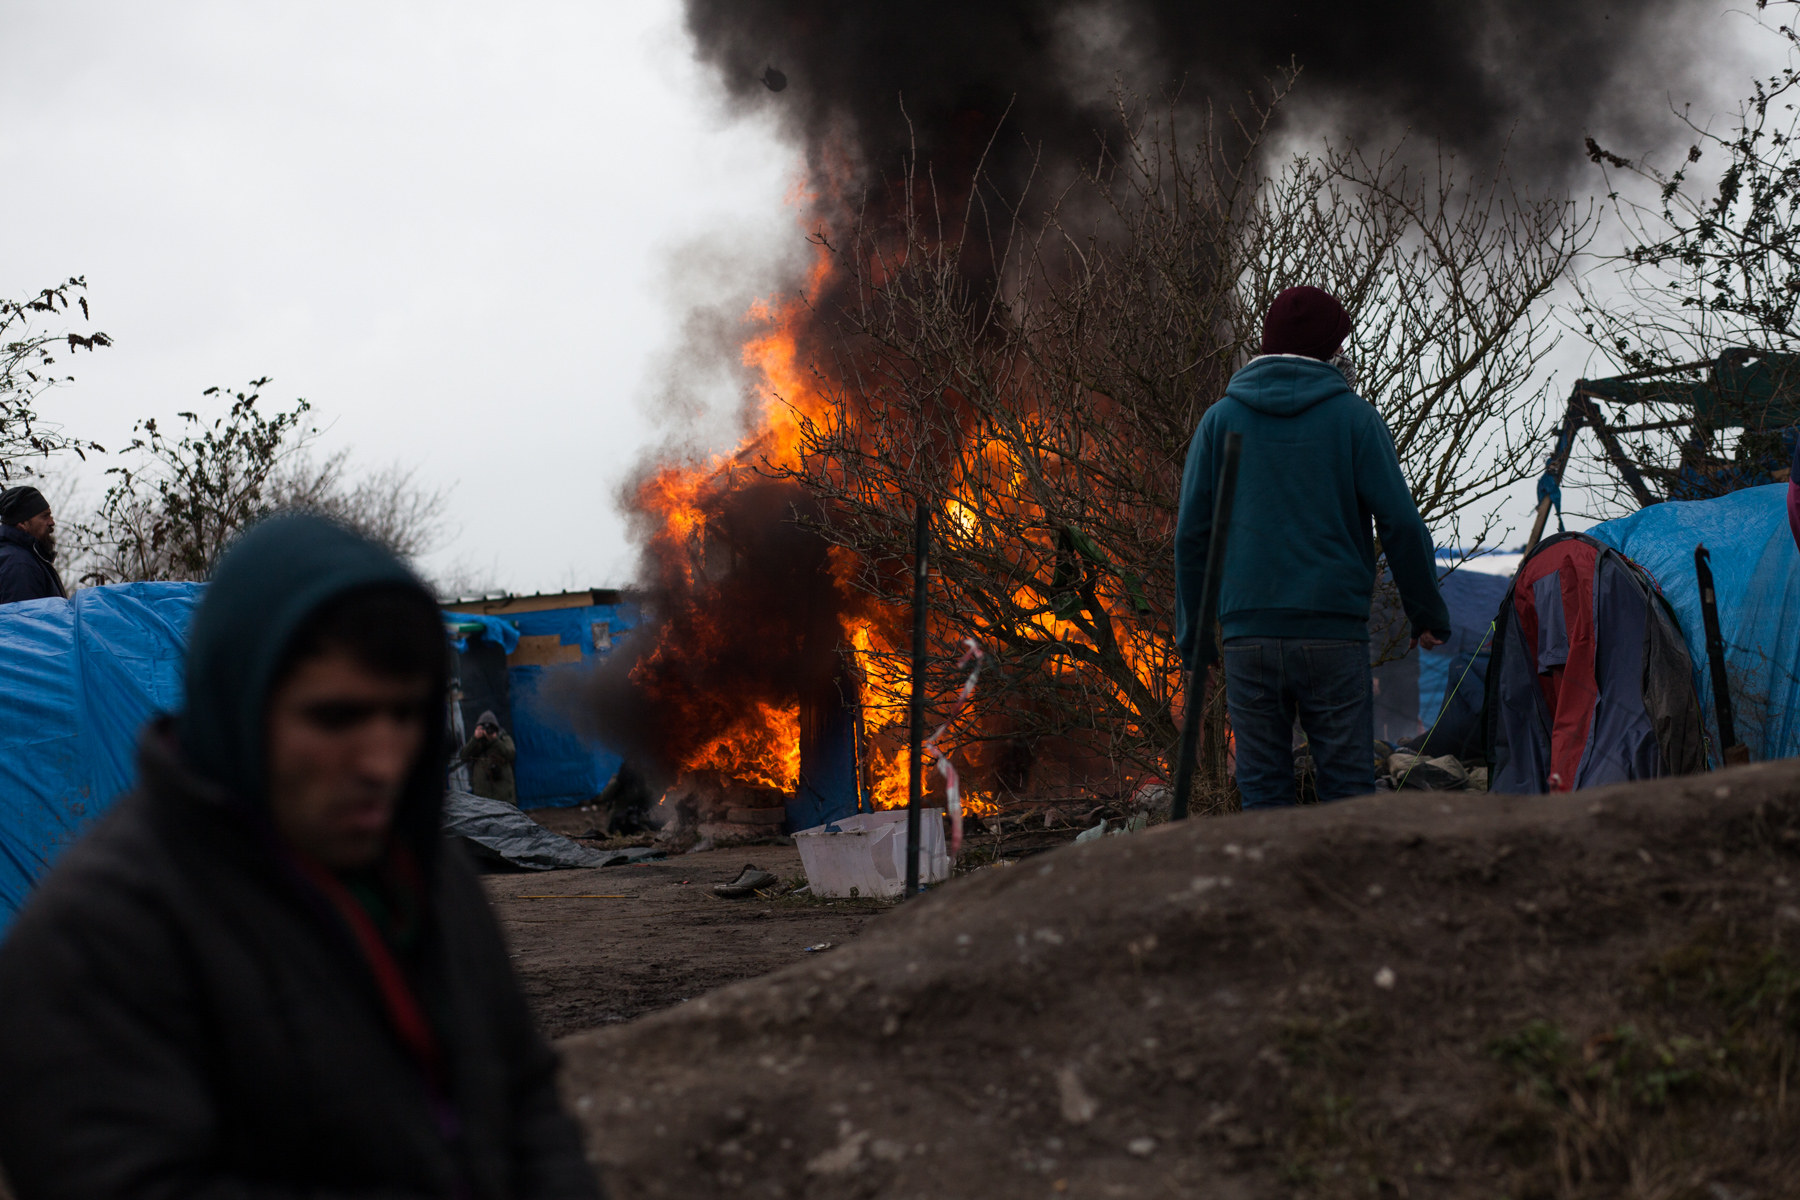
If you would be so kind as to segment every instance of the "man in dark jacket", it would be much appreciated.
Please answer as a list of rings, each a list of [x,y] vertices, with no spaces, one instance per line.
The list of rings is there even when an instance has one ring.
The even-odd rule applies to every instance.
[[[517,754],[513,738],[502,730],[493,711],[483,711],[478,718],[474,732],[458,753],[458,761],[469,764],[471,790],[475,795],[517,805],[517,798],[513,764]]]
[[[1213,621],[1220,626],[1239,789],[1245,809],[1296,803],[1292,731],[1297,720],[1307,737],[1321,801],[1373,792],[1373,715],[1368,626],[1378,557],[1370,534],[1372,517],[1416,643],[1430,649],[1449,637],[1449,616],[1437,586],[1433,544],[1403,477],[1390,433],[1376,409],[1354,391],[1338,354],[1350,330],[1350,319],[1336,299],[1318,288],[1298,287],[1281,292],[1266,315],[1261,355],[1239,370],[1199,424],[1186,464],[1176,538],[1177,641],[1185,662],[1213,663]],[[1226,433],[1242,433],[1242,456],[1217,614],[1197,613]]]
[[[319,519],[289,516],[256,527],[221,561],[191,628],[184,712],[147,726],[140,745],[140,784],[63,857],[21,915],[0,951],[0,1156],[19,1200],[65,1197],[400,1198],[595,1198],[598,1187],[554,1088],[555,1057],[535,1029],[476,875],[440,835],[446,648],[434,601],[387,551]]]
[[[44,598],[64,598],[66,594],[60,577],[54,566],[56,522],[47,501],[36,487],[25,485],[0,490],[0,604]]]

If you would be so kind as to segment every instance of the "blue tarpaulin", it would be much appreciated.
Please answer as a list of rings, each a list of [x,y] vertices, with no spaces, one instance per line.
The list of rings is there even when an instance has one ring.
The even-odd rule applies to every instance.
[[[139,729],[152,714],[180,708],[187,628],[205,585],[192,583],[137,583],[79,590],[73,601],[43,600],[0,606],[0,929],[4,928],[36,881],[60,853],[135,780],[135,747]],[[481,614],[445,613],[445,620],[512,652],[522,636],[552,634],[581,653],[566,664],[513,667],[517,783],[522,807],[583,802],[602,790],[619,766],[618,756],[577,736],[539,694],[547,673],[581,669],[612,648],[610,639],[638,622],[633,605],[605,605],[526,613],[505,620]]]
[[[1394,744],[1435,729],[1430,743],[1433,753],[1475,754],[1492,622],[1508,584],[1508,576],[1479,572],[1466,567],[1444,575],[1439,584],[1451,621],[1451,641],[1431,651],[1412,649],[1399,658],[1375,667],[1373,674],[1376,737]],[[1377,611],[1372,620],[1372,649],[1378,651],[1404,633],[1398,613]]]
[[[518,628],[513,624],[500,618],[487,615],[445,611],[441,614],[452,637],[452,644],[458,652],[466,652],[469,635],[484,638],[499,646],[503,653],[510,654],[517,648],[520,635]]]
[[[1711,680],[1694,560],[1696,545],[1708,546],[1724,642],[1735,732],[1757,761],[1800,755],[1800,595],[1800,561],[1787,520],[1785,483],[1750,488],[1709,500],[1663,502],[1589,529],[1587,534],[1629,556],[1649,573],[1677,614],[1694,668],[1694,680],[1705,716],[1712,765],[1720,765]]]
[[[518,754],[514,769],[520,808],[568,806],[589,802],[603,790],[617,772],[623,759],[612,751],[579,735],[551,697],[555,679],[593,669],[597,659],[611,653],[613,640],[639,623],[638,609],[631,603],[618,603],[521,612],[507,616],[522,636],[534,638],[554,637],[567,658],[541,665],[512,665],[509,670],[514,737]]]
[[[200,585],[183,583],[137,583],[80,590],[72,601],[49,599],[0,606],[0,929],[5,926],[54,859],[134,781],[137,732],[151,714],[180,708],[187,627],[200,593]]]

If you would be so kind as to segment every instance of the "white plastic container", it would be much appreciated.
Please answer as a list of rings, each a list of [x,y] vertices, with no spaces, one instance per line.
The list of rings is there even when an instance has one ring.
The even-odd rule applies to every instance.
[[[793,834],[812,893],[820,896],[847,897],[854,893],[862,897],[894,897],[904,892],[906,869],[906,809],[895,809],[848,817]],[[947,879],[952,871],[943,830],[942,809],[921,810],[920,883],[931,884]]]

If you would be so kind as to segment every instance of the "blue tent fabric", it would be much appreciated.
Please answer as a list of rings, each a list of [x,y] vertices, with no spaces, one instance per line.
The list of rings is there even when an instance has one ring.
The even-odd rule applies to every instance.
[[[1664,604],[1654,581],[1643,568],[1609,544],[1580,532],[1546,538],[1521,564],[1515,584],[1500,606],[1489,674],[1486,729],[1491,791],[1514,794],[1560,792],[1699,771],[1705,764],[1700,708],[1692,685],[1692,662],[1676,616]]]
[[[482,637],[498,645],[504,653],[511,654],[516,650],[521,634],[515,625],[503,619],[484,614],[474,614],[444,611],[442,615],[447,626],[458,632],[458,627],[481,626],[480,632],[473,635]],[[452,639],[453,646],[459,652],[467,651],[467,636]]]
[[[72,600],[48,599],[0,606],[0,928],[10,921],[34,883],[60,855],[135,779],[135,748],[139,729],[152,714],[181,706],[187,629],[202,587],[186,583],[138,583],[83,589]]]
[[[1724,640],[1735,731],[1757,761],[1800,755],[1800,561],[1787,521],[1786,484],[1771,484],[1705,500],[1664,502],[1589,529],[1589,535],[1621,552],[1645,568],[1677,615],[1693,666],[1694,681],[1706,723],[1711,765],[1720,766],[1710,671],[1693,556],[1698,543],[1708,546]]]
[[[620,755],[579,735],[554,699],[557,681],[593,668],[598,659],[611,653],[613,640],[639,623],[636,605],[622,603],[525,612],[509,617],[521,636],[558,636],[558,645],[579,647],[580,660],[548,665],[511,666],[509,673],[514,723],[512,731],[518,751],[515,776],[520,808],[569,806],[589,802],[603,791],[622,763]]]
[[[1438,583],[1451,619],[1451,641],[1432,651],[1415,650],[1373,669],[1376,736],[1391,743],[1420,738],[1430,730],[1429,753],[1479,753],[1479,722],[1493,617],[1508,586],[1508,577],[1464,568],[1445,575]],[[1372,647],[1379,649],[1405,630],[1400,625],[1388,629],[1383,620],[1399,620],[1399,613],[1377,613],[1372,620]]]

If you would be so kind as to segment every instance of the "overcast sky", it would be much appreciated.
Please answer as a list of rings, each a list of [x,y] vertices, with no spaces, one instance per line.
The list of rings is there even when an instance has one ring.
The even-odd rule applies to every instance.
[[[95,322],[117,345],[74,362],[78,380],[44,408],[70,432],[116,446],[139,417],[195,408],[203,388],[270,375],[269,401],[311,400],[329,448],[350,447],[359,463],[415,463],[425,484],[452,489],[454,540],[426,564],[441,574],[459,563],[515,592],[626,581],[632,564],[612,495],[654,429],[646,410],[683,301],[671,290],[671,261],[695,240],[752,245],[798,242],[802,233],[782,205],[798,162],[762,128],[727,121],[688,52],[676,0],[597,4],[114,2],[0,0],[1,293],[18,296],[76,274],[86,275]]]
[[[796,181],[797,156],[765,127],[729,118],[690,55],[676,0],[623,3],[295,3],[0,0],[0,248],[0,293],[15,296],[84,273],[96,321],[117,345],[74,362],[79,380],[45,407],[70,433],[118,446],[136,419],[196,407],[201,389],[270,375],[269,402],[310,399],[330,449],[349,448],[362,466],[416,465],[423,485],[451,490],[451,540],[424,564],[433,574],[477,579],[519,592],[627,582],[633,561],[613,496],[646,444],[663,437],[656,397],[687,305],[780,286],[775,260],[801,250],[802,231],[784,201]],[[1719,99],[1743,94],[1741,60],[1721,65]],[[104,458],[82,473],[89,501],[98,496]]]

